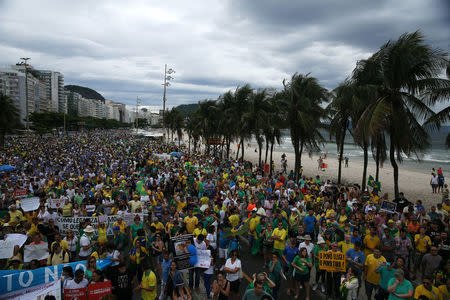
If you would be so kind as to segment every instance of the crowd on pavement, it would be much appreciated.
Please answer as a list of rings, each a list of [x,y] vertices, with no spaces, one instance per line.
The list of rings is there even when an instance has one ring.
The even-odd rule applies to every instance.
[[[359,185],[336,184],[330,180],[275,170],[271,174],[262,166],[205,154],[169,143],[132,135],[129,131],[95,131],[68,136],[32,137],[7,137],[5,148],[0,151],[0,165],[14,165],[18,170],[0,174],[0,241],[13,233],[27,234],[27,240],[22,247],[15,246],[13,257],[0,260],[0,270],[25,270],[85,260],[85,268],[75,270],[68,266],[63,268],[63,289],[73,289],[108,280],[117,299],[127,299],[139,292],[142,299],[191,299],[200,295],[200,282],[204,286],[206,299],[280,299],[281,290],[294,299],[311,299],[312,292],[325,294],[327,299],[422,299],[439,300],[450,299],[449,221],[450,205],[448,188],[446,184],[439,189],[443,200],[425,208],[420,200],[402,193],[396,197],[371,189],[361,190]],[[192,234],[191,243],[197,251],[209,250],[211,261],[206,269],[191,264],[185,273],[177,260],[172,238]],[[48,258],[24,262],[24,246],[48,244]],[[28,196],[39,197],[40,205],[36,211],[23,211],[20,198],[15,195],[16,190],[25,190]],[[57,225],[61,218],[97,217],[99,222],[94,224],[86,218],[74,229],[63,230]],[[326,253],[343,253],[340,270],[323,268]],[[246,275],[246,262],[252,255],[263,260],[259,272]],[[64,205],[57,209],[49,207],[50,199],[64,199]],[[96,261],[107,258],[113,262],[101,271]],[[115,216],[113,225],[99,216]]]

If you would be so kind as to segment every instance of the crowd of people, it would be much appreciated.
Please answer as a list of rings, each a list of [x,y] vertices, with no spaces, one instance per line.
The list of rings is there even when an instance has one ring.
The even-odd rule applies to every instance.
[[[16,166],[18,170],[0,174],[0,193],[1,239],[12,233],[27,234],[25,245],[14,249],[13,257],[0,260],[0,269],[16,270],[31,269],[77,261],[85,261],[85,268],[74,270],[69,265],[63,268],[64,290],[82,287],[111,279],[112,293],[120,300],[139,292],[143,299],[202,299],[279,299],[286,294],[295,299],[312,299],[312,293],[326,295],[326,299],[422,299],[439,300],[450,299],[449,222],[450,203],[447,185],[441,189],[442,201],[425,208],[420,199],[409,201],[402,192],[394,199],[386,193],[362,189],[357,185],[336,184],[319,176],[309,178],[301,174],[287,173],[281,169],[270,174],[263,168],[246,161],[237,161],[204,154],[172,144],[133,135],[126,131],[94,131],[87,133],[56,137],[9,137],[0,153],[0,164]],[[179,264],[171,238],[190,234],[196,250],[210,250],[211,262],[207,268],[191,266],[184,272]],[[103,221],[94,224],[87,219],[73,230],[62,230],[56,222],[59,218],[96,217],[117,216],[113,224]],[[49,255],[46,259],[24,262],[23,246],[47,243]],[[323,252],[339,252],[344,254],[343,269],[330,271],[322,268]],[[24,212],[21,208],[21,199],[15,196],[15,190],[25,190],[29,195],[40,198],[40,207],[35,211]],[[64,205],[58,209],[51,209],[49,200],[64,199]],[[101,271],[96,261],[108,258],[113,262]],[[381,209],[384,201],[391,203],[396,210]],[[250,260],[261,266],[250,274]],[[125,222],[125,215],[134,214],[132,222]],[[200,291],[202,281],[206,293]],[[163,153],[178,153],[169,157]]]

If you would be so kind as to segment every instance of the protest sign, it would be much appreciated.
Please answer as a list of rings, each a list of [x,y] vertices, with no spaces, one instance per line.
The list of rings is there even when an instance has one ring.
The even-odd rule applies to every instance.
[[[14,244],[10,241],[4,240],[0,240],[0,259],[4,259],[11,258],[14,254]]]
[[[104,295],[111,294],[112,289],[111,288],[111,281],[104,281],[106,282],[93,283],[89,284],[88,289],[88,299],[91,300],[97,300],[101,299]]]
[[[40,205],[40,201],[39,197],[33,197],[31,198],[24,198],[20,200],[22,210],[26,212],[31,211],[37,210],[38,209]]]
[[[211,255],[210,250],[196,250],[197,260],[197,264],[195,264],[195,267],[202,268],[209,268],[211,264]]]
[[[57,209],[62,208],[65,204],[65,199],[48,199],[48,206],[51,208]]]
[[[65,266],[71,266],[74,272],[78,269],[86,270],[86,261],[80,261],[76,262],[63,264],[40,268],[32,270],[0,270],[0,295],[30,287],[31,287],[50,282],[57,281],[62,275],[62,268]],[[102,259],[97,261],[97,267],[102,270],[112,263],[110,259]]]
[[[49,255],[48,248],[48,244],[46,243],[42,243],[44,244],[32,245],[26,245],[24,248],[24,262],[29,263],[27,262],[31,262],[34,259],[41,260],[46,259]]]
[[[22,198],[27,196],[28,194],[27,190],[25,189],[16,189],[13,194],[15,198]]]
[[[98,222],[98,218],[96,217],[57,217],[55,220],[55,225],[59,227],[60,232],[63,236],[66,235],[67,230],[72,230],[74,234],[78,236],[80,227],[80,223],[86,221],[84,220],[89,219],[91,223],[91,226],[96,227]],[[95,234],[97,234],[96,231]]]
[[[341,252],[321,251],[319,251],[319,269],[321,270],[325,270],[329,272],[345,272],[345,254]]]
[[[171,238],[171,242],[175,251],[175,254],[174,259],[177,263],[177,268],[178,270],[189,269],[193,267],[190,263],[190,260],[191,254],[188,252],[187,247],[192,244],[192,239],[193,235],[191,234],[186,234],[188,235],[184,235],[176,236]]]
[[[98,218],[98,222],[102,222],[106,223],[108,220],[108,216],[106,215],[99,215]]]
[[[87,297],[86,288],[79,288],[77,289],[64,289],[64,300],[85,300],[89,299]]]
[[[28,237],[24,234],[20,234],[10,233],[12,234],[8,234],[5,240],[9,241],[14,245],[18,245],[20,248],[25,243]]]
[[[387,200],[383,200],[381,204],[381,205],[380,209],[386,211],[390,213],[394,213],[396,212],[397,204],[394,202],[389,201]]]
[[[0,300],[18,300],[39,299],[44,299],[48,295],[53,295],[57,299],[61,299],[61,280],[51,282],[19,290],[5,294],[0,296]]]

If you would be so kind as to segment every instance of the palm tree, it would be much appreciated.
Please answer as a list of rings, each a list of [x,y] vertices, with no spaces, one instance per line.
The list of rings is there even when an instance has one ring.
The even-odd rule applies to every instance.
[[[184,125],[184,117],[182,113],[176,108],[172,108],[171,111],[171,124],[170,124],[172,132],[176,132],[177,133],[178,143],[180,145],[182,137],[182,132]]]
[[[268,127],[267,119],[270,109],[268,98],[267,90],[263,89],[251,94],[248,104],[248,110],[243,116],[244,123],[248,124],[247,126],[252,134],[253,133],[257,142],[259,150],[259,156],[258,165],[261,166],[262,148],[264,140],[263,133],[264,128]]]
[[[348,81],[340,84],[333,92],[333,100],[327,107],[328,114],[330,118],[330,124],[329,126],[331,135],[335,136],[337,146],[339,155],[338,180],[338,184],[341,183],[341,177],[344,147],[345,137],[350,125],[350,121],[355,109],[355,106],[358,106],[358,99],[355,95],[355,86]]]
[[[395,42],[388,42],[379,49],[369,60],[373,62],[375,66],[373,76],[369,83],[378,86],[378,95],[376,101],[372,102],[366,109],[359,125],[366,126],[371,136],[377,136],[385,130],[389,136],[389,156],[394,172],[394,189],[395,197],[399,196],[398,177],[398,166],[397,161],[402,162],[402,152],[408,156],[413,155],[417,156],[430,146],[428,139],[428,134],[420,122],[428,119],[435,114],[426,103],[425,93],[445,87],[445,83],[437,77],[447,65],[446,54],[425,44],[422,34],[418,31],[411,34],[404,34]]]
[[[248,126],[249,124],[244,119],[244,115],[248,108],[248,104],[249,100],[253,93],[253,90],[248,83],[246,85],[237,88],[234,94],[233,100],[233,104],[232,108],[228,113],[228,117],[232,118],[234,122],[236,131],[236,135],[239,140],[239,145],[236,157],[237,160],[239,153],[239,148],[241,151],[241,159],[244,160],[244,141],[252,136]]]
[[[304,147],[313,150],[319,150],[319,144],[325,141],[319,130],[323,125],[320,119],[326,117],[325,109],[321,106],[324,102],[328,102],[328,91],[318,83],[316,78],[296,73],[292,77],[290,82],[283,81],[285,92],[285,105],[287,120],[290,131],[292,143],[294,148],[295,158],[295,179],[298,180],[298,174],[301,164],[301,157]]]
[[[5,142],[5,137],[7,133],[11,133],[17,128],[22,127],[20,121],[20,112],[18,108],[14,104],[12,100],[9,96],[1,94],[0,97],[0,148],[4,148]]]
[[[284,96],[284,92],[282,91],[278,92],[273,90],[271,98],[269,96],[268,102],[270,109],[267,115],[267,126],[263,129],[264,137],[266,141],[266,146],[265,163],[267,163],[267,158],[270,144],[270,157],[269,161],[270,169],[270,174],[272,174],[272,167],[273,149],[275,143],[280,144],[281,142],[281,129],[285,127],[284,117],[282,108]]]

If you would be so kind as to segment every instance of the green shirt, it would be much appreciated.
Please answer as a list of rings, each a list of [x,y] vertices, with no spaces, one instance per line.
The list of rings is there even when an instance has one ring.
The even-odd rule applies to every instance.
[[[395,277],[395,273],[396,269],[393,268],[389,270],[386,266],[381,266],[377,271],[377,273],[380,273],[381,275],[379,284],[382,289],[383,287],[383,290],[387,291],[388,286],[388,282],[393,278]]]
[[[397,294],[405,294],[409,291],[414,289],[410,281],[404,279],[402,284],[397,285],[395,292]],[[403,299],[395,296],[391,293],[389,296],[388,300],[401,300]],[[388,286],[392,286],[394,284],[395,280],[395,278],[391,278],[388,283]]]
[[[297,255],[296,255],[293,261],[293,264],[304,270],[302,271],[298,270],[300,269],[295,268],[295,273],[298,274],[302,274],[304,275],[309,273],[309,266],[307,265],[306,261],[307,262],[309,263],[311,263],[311,259],[309,258],[304,258],[305,262],[301,261],[303,260]]]
[[[319,264],[318,253],[321,251],[327,251],[328,249],[328,248],[325,244],[324,248],[321,248],[317,245],[316,244],[313,248],[312,252],[315,254],[316,258],[314,259],[314,263],[317,270],[319,268]]]
[[[282,270],[281,262],[279,261],[278,261],[276,266],[274,267],[273,272],[270,272],[269,277],[275,284],[279,284],[281,277],[280,273]],[[273,261],[270,261],[269,266],[269,271],[272,267],[273,263]]]

